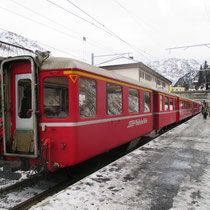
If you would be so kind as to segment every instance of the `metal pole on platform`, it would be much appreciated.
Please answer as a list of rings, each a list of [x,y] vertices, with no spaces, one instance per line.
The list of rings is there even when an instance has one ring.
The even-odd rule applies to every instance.
[[[94,53],[91,53],[91,64],[94,65]]]

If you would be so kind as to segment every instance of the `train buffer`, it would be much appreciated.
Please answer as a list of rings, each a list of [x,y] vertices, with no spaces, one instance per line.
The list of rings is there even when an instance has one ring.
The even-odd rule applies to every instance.
[[[38,209],[58,208],[63,209],[110,209],[114,210],[121,209],[189,209],[209,209],[210,203],[209,197],[210,177],[210,118],[204,120],[201,113],[193,118],[161,136],[149,143],[96,172],[66,189],[58,194],[39,203]],[[32,209],[36,209],[35,205]]]

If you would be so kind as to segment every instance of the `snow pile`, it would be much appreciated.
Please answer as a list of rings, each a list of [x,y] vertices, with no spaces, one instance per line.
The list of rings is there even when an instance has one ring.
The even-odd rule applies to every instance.
[[[110,209],[114,210],[141,209],[209,209],[210,203],[209,197],[210,177],[210,142],[209,140],[210,132],[209,128],[210,124],[210,118],[204,120],[200,114],[189,121],[172,130],[139,149],[118,160],[106,167],[62,191],[58,194],[45,200],[39,206],[35,206],[31,209],[41,210],[62,209],[99,209],[101,210]]]

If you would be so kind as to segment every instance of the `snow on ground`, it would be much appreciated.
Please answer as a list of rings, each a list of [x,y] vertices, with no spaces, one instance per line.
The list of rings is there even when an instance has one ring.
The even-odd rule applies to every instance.
[[[28,179],[27,174],[28,176],[28,172],[22,171],[18,171],[16,172],[21,174],[21,176],[19,180],[12,180],[8,179],[0,178],[0,189],[7,187],[21,181],[25,179]],[[3,171],[3,169],[1,166],[0,171]]]
[[[69,187],[56,195],[45,200],[40,204],[31,208],[36,210],[73,209],[96,209],[103,210],[107,209],[114,210],[132,210],[139,209],[143,210],[150,209],[209,209],[210,203],[210,130],[210,118],[203,120],[201,113],[197,116],[163,135],[137,150],[118,160]]]

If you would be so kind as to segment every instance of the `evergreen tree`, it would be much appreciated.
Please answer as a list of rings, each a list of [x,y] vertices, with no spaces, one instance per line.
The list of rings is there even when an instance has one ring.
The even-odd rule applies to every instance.
[[[205,86],[205,84],[210,82],[210,72],[209,67],[207,63],[207,61],[205,61],[203,66],[203,68],[201,64],[200,68],[199,75],[198,85],[197,83],[197,88],[200,87],[201,87],[201,88]]]
[[[184,80],[183,86],[185,89],[185,91],[188,91],[189,89],[189,84],[185,81]]]

